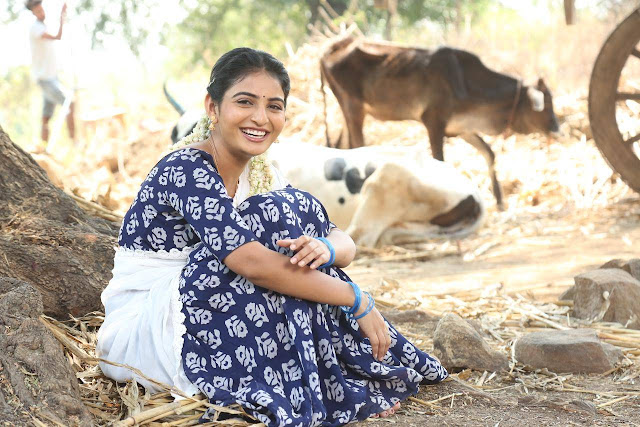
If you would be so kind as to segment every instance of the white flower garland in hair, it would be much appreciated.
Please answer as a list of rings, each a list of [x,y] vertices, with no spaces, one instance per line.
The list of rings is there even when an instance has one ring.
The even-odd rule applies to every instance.
[[[268,192],[274,189],[275,181],[269,165],[267,153],[266,152],[260,155],[255,156],[250,160],[249,171],[249,178],[250,189],[249,196]],[[211,122],[208,116],[204,115],[197,123],[192,132],[181,139],[177,143],[171,147],[171,151],[175,151],[183,148],[189,145],[209,138],[211,132],[209,126]]]

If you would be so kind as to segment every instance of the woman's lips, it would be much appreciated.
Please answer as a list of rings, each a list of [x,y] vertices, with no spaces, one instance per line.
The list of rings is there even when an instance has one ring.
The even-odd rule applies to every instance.
[[[240,129],[241,133],[243,134],[245,138],[253,142],[262,142],[266,140],[270,133],[264,130],[258,129],[242,128],[244,129]]]

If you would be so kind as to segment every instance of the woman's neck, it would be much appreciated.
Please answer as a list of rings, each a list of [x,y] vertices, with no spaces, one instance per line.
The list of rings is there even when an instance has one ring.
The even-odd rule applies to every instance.
[[[238,187],[239,178],[250,159],[241,159],[235,156],[224,147],[224,144],[216,144],[211,137],[193,146],[208,152],[214,159],[216,168],[222,179],[229,196],[234,197]]]

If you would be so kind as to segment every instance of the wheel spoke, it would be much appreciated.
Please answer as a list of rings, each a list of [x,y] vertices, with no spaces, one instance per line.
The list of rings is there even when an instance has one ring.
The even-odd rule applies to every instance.
[[[618,92],[616,96],[617,101],[618,100],[633,100],[640,101],[640,93],[636,93]]]
[[[625,141],[625,144],[632,145],[636,142],[639,141],[640,141],[640,133],[638,133],[638,134],[631,138]]]
[[[640,59],[640,50],[634,48],[631,53],[631,55],[632,55]]]

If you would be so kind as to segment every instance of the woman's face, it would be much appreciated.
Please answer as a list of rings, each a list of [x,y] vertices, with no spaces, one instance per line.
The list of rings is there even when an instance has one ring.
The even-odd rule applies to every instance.
[[[259,71],[248,75],[227,90],[219,106],[207,95],[205,105],[210,117],[215,114],[218,120],[214,134],[214,142],[223,144],[232,155],[242,157],[251,157],[264,153],[277,138],[283,129],[285,121],[285,114],[284,93],[278,80],[265,71]]]

